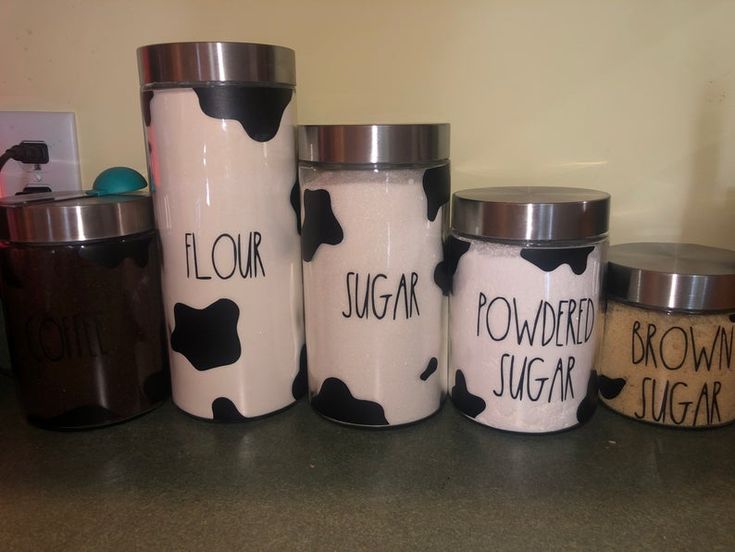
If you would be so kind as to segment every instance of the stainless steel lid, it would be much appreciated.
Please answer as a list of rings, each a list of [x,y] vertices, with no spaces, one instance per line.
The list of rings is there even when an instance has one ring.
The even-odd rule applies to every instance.
[[[320,163],[349,164],[409,164],[449,160],[449,148],[450,128],[449,124],[375,124],[373,125],[308,125],[299,127],[299,160]]]
[[[95,197],[80,197],[68,193],[44,194],[42,198],[36,198],[31,195],[0,198],[0,239],[16,243],[58,243],[77,242],[117,237],[135,234],[151,230],[155,227],[155,223],[151,198],[143,194],[130,194]]]
[[[492,239],[534,241],[591,239],[604,237],[608,231],[610,195],[597,190],[557,187],[493,187],[459,191],[453,195],[452,228],[456,232],[472,236]]]
[[[142,86],[155,84],[174,86],[184,84],[221,82],[256,83],[295,86],[295,54],[293,50],[281,46],[247,43],[223,42],[185,42],[158,44],[141,47],[137,51],[140,82]]]
[[[692,244],[666,243],[630,243],[610,247],[609,254],[607,288],[608,296],[636,304],[657,308],[690,311],[719,311],[735,309],[735,251]]]

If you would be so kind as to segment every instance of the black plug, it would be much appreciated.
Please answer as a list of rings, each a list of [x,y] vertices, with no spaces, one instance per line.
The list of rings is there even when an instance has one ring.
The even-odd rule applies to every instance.
[[[42,141],[22,141],[21,143],[11,148],[10,149],[13,159],[22,163],[31,164],[45,164],[49,162],[49,156],[48,147],[46,143]]]
[[[49,156],[48,147],[46,143],[42,141],[22,141],[22,142],[6,150],[0,157],[0,170],[8,160],[11,159],[28,164],[45,164],[49,162]]]

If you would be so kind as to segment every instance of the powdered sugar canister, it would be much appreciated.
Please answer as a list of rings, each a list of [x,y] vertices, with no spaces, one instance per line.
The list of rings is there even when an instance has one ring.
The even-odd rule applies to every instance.
[[[456,408],[475,421],[499,429],[532,433],[555,432],[585,422],[595,410],[597,389],[595,362],[602,319],[601,296],[608,227],[609,194],[593,190],[551,187],[499,187],[460,191],[453,196],[452,234],[447,245],[447,267],[453,278],[450,299],[450,393]]]

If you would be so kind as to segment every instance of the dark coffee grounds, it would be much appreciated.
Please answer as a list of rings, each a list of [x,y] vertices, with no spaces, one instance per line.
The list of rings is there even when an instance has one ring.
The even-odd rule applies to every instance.
[[[11,355],[21,398],[29,420],[39,425],[55,428],[80,428],[101,426],[125,420],[150,410],[169,396],[169,381],[159,268],[159,249],[155,231],[133,236],[68,245],[24,245],[3,243],[0,247],[0,272],[2,276],[2,292]]]

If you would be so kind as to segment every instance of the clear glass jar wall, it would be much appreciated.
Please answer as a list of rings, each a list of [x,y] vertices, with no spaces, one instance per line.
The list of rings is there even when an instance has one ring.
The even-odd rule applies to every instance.
[[[392,137],[391,144],[400,143],[401,134],[410,130],[407,126],[387,125],[380,127],[321,127],[323,135],[307,135],[316,128],[306,129],[300,144],[302,150],[322,152],[316,163],[304,152],[300,166],[303,211],[302,244],[306,333],[309,367],[309,386],[312,406],[325,417],[344,423],[369,426],[391,426],[415,422],[439,410],[446,390],[446,364],[443,338],[446,325],[446,308],[441,279],[435,276],[443,261],[443,245],[448,219],[449,179],[448,148],[436,159],[410,159],[395,152],[388,159],[405,161],[401,163],[368,164],[382,152],[356,151],[351,163],[328,156],[328,149],[348,135],[345,147],[334,148],[342,154],[371,132]],[[412,143],[411,136],[402,135],[404,145]],[[418,133],[433,132],[435,128],[421,128]]]
[[[474,421],[499,429],[533,433],[556,432],[579,424],[590,418],[595,409],[597,376],[595,366],[602,320],[602,279],[607,246],[607,216],[610,197],[602,192],[557,188],[489,188],[459,192],[454,197],[454,208],[447,262],[451,276],[450,317],[450,394],[456,407]]]

